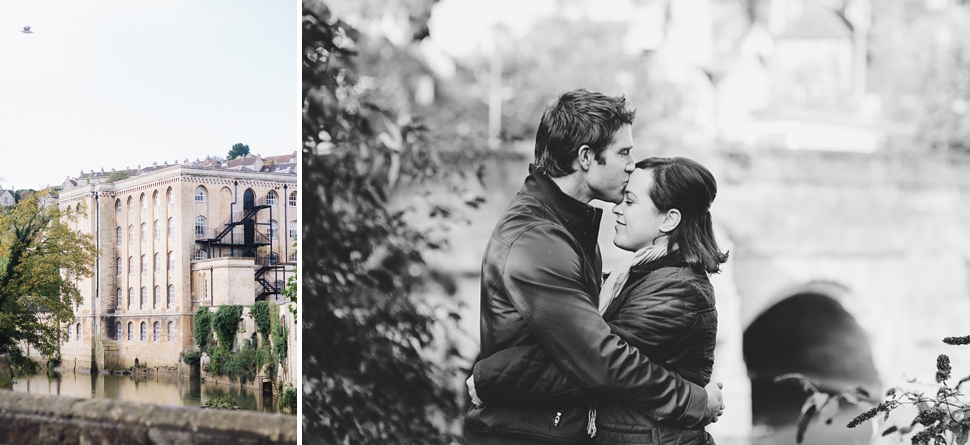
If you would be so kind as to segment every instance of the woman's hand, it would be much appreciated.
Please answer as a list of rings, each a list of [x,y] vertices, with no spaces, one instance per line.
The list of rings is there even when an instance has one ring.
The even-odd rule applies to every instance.
[[[705,388],[708,396],[708,407],[707,405],[708,412],[712,413],[711,423],[715,423],[724,412],[725,406],[721,392],[721,388],[723,388],[723,384],[719,382],[715,382],[711,381]]]

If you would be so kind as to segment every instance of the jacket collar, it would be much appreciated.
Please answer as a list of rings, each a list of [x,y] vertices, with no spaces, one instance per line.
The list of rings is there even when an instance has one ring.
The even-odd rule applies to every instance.
[[[536,167],[530,163],[529,168],[530,173],[525,182],[522,192],[547,204],[557,215],[575,228],[580,229],[587,237],[590,233],[597,234],[603,211],[580,201],[564,193],[556,183],[546,174],[544,169]]]
[[[653,261],[636,265],[631,268],[631,274],[647,274],[656,270],[667,267],[689,267],[680,250],[674,250],[673,252],[663,256]]]

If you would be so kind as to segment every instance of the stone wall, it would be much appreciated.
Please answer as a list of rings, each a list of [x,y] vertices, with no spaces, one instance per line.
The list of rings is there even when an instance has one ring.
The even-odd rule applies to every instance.
[[[225,444],[268,445],[297,443],[297,417],[247,412],[197,409],[133,403],[108,399],[77,399],[62,397],[40,396],[0,390],[0,445],[69,444],[109,444],[120,443],[137,445],[146,444]]]

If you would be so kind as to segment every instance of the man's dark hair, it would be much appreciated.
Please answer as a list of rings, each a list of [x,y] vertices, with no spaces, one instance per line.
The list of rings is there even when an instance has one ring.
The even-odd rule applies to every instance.
[[[646,158],[636,164],[636,168],[647,169],[652,173],[654,184],[648,195],[660,213],[676,208],[681,212],[681,221],[675,229],[668,233],[668,253],[672,253],[675,244],[691,268],[698,272],[716,273],[720,271],[720,264],[727,260],[729,254],[720,252],[714,235],[710,207],[717,194],[717,185],[713,174],[701,164],[686,158]]]
[[[635,117],[635,110],[626,109],[626,99],[622,96],[609,96],[584,89],[575,89],[564,93],[546,107],[541,118],[536,137],[535,156],[535,167],[543,168],[550,177],[562,177],[574,172],[573,163],[582,145],[589,145],[596,159],[601,164],[605,162],[601,155],[604,149],[611,143],[616,132],[625,124],[632,124]]]

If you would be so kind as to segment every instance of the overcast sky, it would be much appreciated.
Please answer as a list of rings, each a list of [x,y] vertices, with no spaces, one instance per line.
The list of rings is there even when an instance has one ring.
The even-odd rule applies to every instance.
[[[69,175],[75,178],[81,171],[118,169],[216,155],[224,157],[234,143],[241,142],[263,156],[292,153],[300,148],[299,23],[298,2],[253,0],[80,1],[72,0],[4,0],[0,2],[0,179],[2,188],[35,188],[59,184]],[[28,25],[34,34],[19,32]]]

